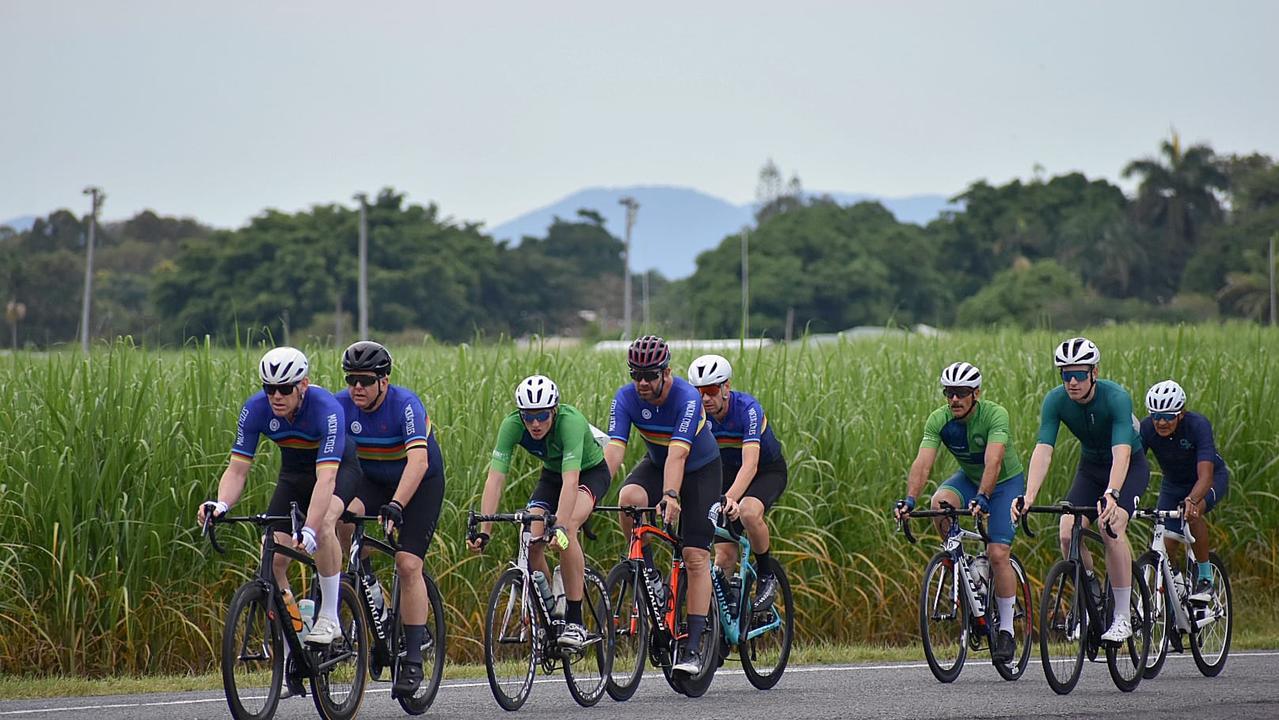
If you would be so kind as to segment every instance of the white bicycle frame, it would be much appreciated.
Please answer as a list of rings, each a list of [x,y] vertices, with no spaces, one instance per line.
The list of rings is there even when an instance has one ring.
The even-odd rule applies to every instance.
[[[1161,588],[1175,588],[1171,564],[1164,541],[1169,536],[1185,546],[1187,558],[1193,558],[1192,547],[1195,540],[1188,523],[1183,522],[1181,534],[1166,531],[1165,525],[1166,519],[1181,519],[1182,509],[1168,511],[1156,511],[1148,514],[1143,512],[1142,516],[1154,519],[1151,547],[1159,556],[1159,571]],[[1175,589],[1171,594],[1177,601],[1173,603],[1174,613],[1174,622],[1178,630],[1188,633],[1191,629],[1191,620],[1186,611],[1184,598],[1178,598]],[[1196,620],[1196,630],[1215,620],[1216,616],[1206,615]],[[1160,587],[1151,590],[1162,591]]]
[[[959,603],[958,591],[961,585],[973,617],[978,618],[985,617],[987,609],[985,599],[979,598],[972,585],[972,576],[971,561],[962,546],[965,540],[982,541],[982,537],[977,533],[961,528],[957,533],[952,532],[941,546],[943,550],[959,560],[953,564],[952,571],[953,576],[951,601],[958,607]],[[963,632],[967,634],[967,627]]]

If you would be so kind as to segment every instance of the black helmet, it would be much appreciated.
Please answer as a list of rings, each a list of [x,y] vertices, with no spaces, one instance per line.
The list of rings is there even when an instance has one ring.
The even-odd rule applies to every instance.
[[[377,342],[369,341],[358,341],[349,346],[343,353],[342,366],[344,372],[370,372],[380,376],[389,375],[392,367],[392,359],[386,348]]]
[[[669,347],[663,338],[653,335],[646,335],[633,341],[628,349],[628,364],[630,368],[635,370],[656,369],[665,369],[669,364],[671,355]]]

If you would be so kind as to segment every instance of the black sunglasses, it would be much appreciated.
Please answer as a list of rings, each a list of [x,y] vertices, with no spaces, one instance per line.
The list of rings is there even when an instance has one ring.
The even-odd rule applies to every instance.
[[[377,376],[363,375],[345,375],[345,381],[348,386],[353,387],[358,384],[362,387],[369,387],[377,383],[381,378]]]
[[[660,378],[662,374],[662,370],[630,370],[630,376],[634,381],[649,382],[653,382]]]
[[[262,387],[264,392],[268,397],[274,394],[278,394],[282,396],[288,396],[292,394],[296,386],[296,383],[290,384],[273,384],[263,383]]]
[[[942,390],[943,395],[948,398],[966,398],[974,394],[974,389],[966,387],[944,387]]]

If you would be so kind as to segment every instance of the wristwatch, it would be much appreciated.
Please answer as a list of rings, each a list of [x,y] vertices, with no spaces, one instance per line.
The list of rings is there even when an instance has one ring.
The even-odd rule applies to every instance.
[[[666,489],[663,493],[664,496],[672,498],[678,500],[680,495],[675,491],[671,489]]]
[[[1117,503],[1120,498],[1120,491],[1116,489],[1108,487],[1104,492],[1104,494],[1108,494],[1112,496]]]

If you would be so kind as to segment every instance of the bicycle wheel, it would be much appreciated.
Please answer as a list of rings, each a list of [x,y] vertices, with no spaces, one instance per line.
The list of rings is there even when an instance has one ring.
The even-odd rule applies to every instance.
[[[642,591],[636,585],[637,570],[631,562],[623,561],[612,569],[605,584],[610,609],[613,638],[612,663],[605,690],[616,701],[624,701],[630,698],[638,687],[645,667],[649,638],[645,602]]]
[[[1045,580],[1040,608],[1040,652],[1046,679],[1056,694],[1067,694],[1073,690],[1081,674],[1088,627],[1088,619],[1078,581],[1080,575],[1074,562],[1063,560],[1053,565]]]
[[[340,583],[338,614],[341,635],[326,647],[308,646],[308,651],[317,662],[318,671],[311,678],[313,700],[321,717],[331,720],[350,720],[359,709],[368,675],[368,639],[365,615],[355,590],[348,580]]]
[[[943,551],[933,555],[926,568],[919,598],[919,623],[924,652],[930,669],[939,682],[952,683],[961,672],[967,654],[969,613],[960,590],[956,585],[957,575],[951,557]]]
[[[445,659],[445,631],[444,608],[439,589],[431,575],[424,568],[423,573],[428,599],[425,633],[421,648],[423,679],[419,688],[412,696],[397,699],[403,710],[410,715],[421,715],[431,706],[440,686]],[[394,601],[397,609],[396,635],[397,655],[404,652],[404,627],[398,611],[399,597]],[[393,668],[393,683],[398,667],[397,662]]]
[[[1137,562],[1139,573],[1148,587],[1150,595],[1150,649],[1143,675],[1143,679],[1153,679],[1160,673],[1167,658],[1170,647],[1169,633],[1175,632],[1172,609],[1167,590],[1161,570],[1159,553],[1152,550],[1145,553]]]
[[[283,645],[281,629],[272,618],[270,591],[264,584],[254,581],[241,586],[234,594],[228,610],[221,652],[221,667],[225,694],[232,717],[238,720],[266,720],[274,715],[280,698],[283,675]]]
[[[490,596],[485,619],[485,663],[490,686],[495,699],[502,708],[511,712],[520,708],[527,699],[533,685],[535,666],[536,619],[532,608],[523,573],[519,569],[510,568],[501,575]]]
[[[570,693],[576,702],[583,707],[593,706],[603,697],[611,669],[612,657],[612,614],[609,604],[609,594],[599,573],[589,566],[585,569],[582,619],[587,635],[587,645],[575,652],[561,647],[561,652],[564,656],[564,672]]]
[[[719,666],[719,647],[721,639],[721,613],[717,599],[712,590],[709,600],[706,625],[698,644],[701,661],[701,667],[696,674],[685,676],[673,674],[667,678],[677,690],[688,697],[700,697],[707,691]],[[681,591],[676,605],[677,625],[682,629],[681,634],[686,636],[687,622],[686,584],[681,581]]]
[[[794,633],[794,611],[792,591],[783,569],[776,559],[770,558],[770,563],[778,585],[778,591],[772,606],[758,613],[751,613],[748,606],[742,608],[741,613],[746,617],[744,637],[738,648],[744,672],[749,682],[755,687],[762,690],[772,688],[780,679],[787,665]],[[751,596],[744,601],[748,603],[754,601]]]
[[[1020,678],[1028,665],[1031,649],[1031,640],[1033,632],[1032,602],[1030,586],[1024,569],[1017,557],[1010,555],[1010,561],[1016,580],[1016,588],[1014,596],[1014,609],[1013,630],[1015,646],[1013,660],[1008,663],[993,663],[997,671],[1005,680],[1014,681]],[[997,608],[997,602],[992,582],[987,608]],[[996,611],[996,619],[990,625],[991,629],[997,632],[1001,623]]]
[[[1114,684],[1123,692],[1130,692],[1138,686],[1144,673],[1150,645],[1150,625],[1153,618],[1148,588],[1139,568],[1133,563],[1129,608],[1132,633],[1127,640],[1117,644],[1107,643],[1105,647],[1107,664]],[[1114,605],[1109,578],[1106,584],[1106,594],[1109,620],[1114,617]]]
[[[1193,605],[1190,643],[1195,662],[1201,673],[1208,677],[1214,677],[1220,673],[1226,663],[1232,638],[1233,617],[1232,594],[1229,578],[1224,564],[1216,552],[1209,554],[1209,561],[1212,567],[1214,594],[1208,605]]]

